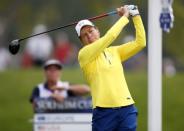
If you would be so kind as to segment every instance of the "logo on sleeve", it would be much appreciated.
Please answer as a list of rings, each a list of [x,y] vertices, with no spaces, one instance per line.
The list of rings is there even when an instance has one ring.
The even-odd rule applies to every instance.
[[[132,98],[128,97],[125,99],[129,100]]]

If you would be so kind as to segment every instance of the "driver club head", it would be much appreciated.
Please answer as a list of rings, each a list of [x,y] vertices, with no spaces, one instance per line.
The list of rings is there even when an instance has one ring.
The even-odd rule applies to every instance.
[[[13,40],[9,46],[9,49],[10,53],[14,55],[17,54],[20,48],[20,46],[19,39],[15,39],[17,40]]]

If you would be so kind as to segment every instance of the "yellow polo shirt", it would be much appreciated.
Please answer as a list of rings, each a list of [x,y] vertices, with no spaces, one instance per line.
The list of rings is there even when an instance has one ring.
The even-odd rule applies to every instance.
[[[117,107],[130,105],[134,103],[134,102],[131,96],[125,79],[122,63],[123,62],[138,52],[146,45],[145,31],[140,15],[133,17],[133,21],[136,31],[136,37],[135,41],[132,41],[118,46],[114,46],[108,47],[117,37],[122,30],[124,26],[128,24],[129,20],[123,16],[111,27],[105,35],[95,42],[90,44],[83,47],[79,52],[78,58],[80,66],[89,85],[90,85],[92,98],[93,108],[97,106],[102,107]]]

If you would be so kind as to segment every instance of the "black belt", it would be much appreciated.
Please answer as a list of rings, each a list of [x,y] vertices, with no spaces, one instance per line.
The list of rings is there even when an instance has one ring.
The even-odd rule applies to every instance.
[[[125,106],[115,107],[100,107],[98,106],[95,108],[100,109],[119,109],[129,107],[134,105],[127,105],[129,106]]]

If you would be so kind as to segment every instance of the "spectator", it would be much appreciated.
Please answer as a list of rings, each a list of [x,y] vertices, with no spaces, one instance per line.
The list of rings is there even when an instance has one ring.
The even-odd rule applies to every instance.
[[[70,42],[66,33],[62,32],[61,33],[60,32],[56,38],[56,46],[54,52],[54,57],[60,61],[64,64],[69,65],[73,63],[77,60],[77,48]]]
[[[60,62],[58,60],[52,59],[47,61],[46,61],[44,65],[44,70],[46,81],[42,83],[37,85],[33,90],[30,100],[31,103],[33,103],[33,108],[34,106],[34,100],[37,98],[52,98],[56,100],[57,101],[61,102],[66,98],[71,96],[75,96],[82,95],[89,93],[89,87],[86,85],[82,85],[78,84],[72,85],[68,83],[70,82],[65,81],[65,82],[60,80],[60,71],[62,70],[62,66]]]
[[[174,77],[176,74],[176,68],[174,63],[172,59],[168,58],[164,58],[163,63],[163,71],[165,76],[170,77]]]
[[[4,48],[0,48],[0,71],[4,71],[9,65],[11,60],[11,57],[8,51]]]
[[[44,34],[40,35],[36,37],[29,39],[27,43],[26,48],[25,57],[23,57],[23,64],[26,63],[27,65],[27,63],[31,64],[30,63],[29,61],[25,61],[28,59],[33,62],[33,64],[37,66],[41,66],[51,55],[53,47],[53,44],[51,39],[47,34]],[[46,31],[46,27],[43,25],[39,25],[34,28],[33,33],[34,34]]]

